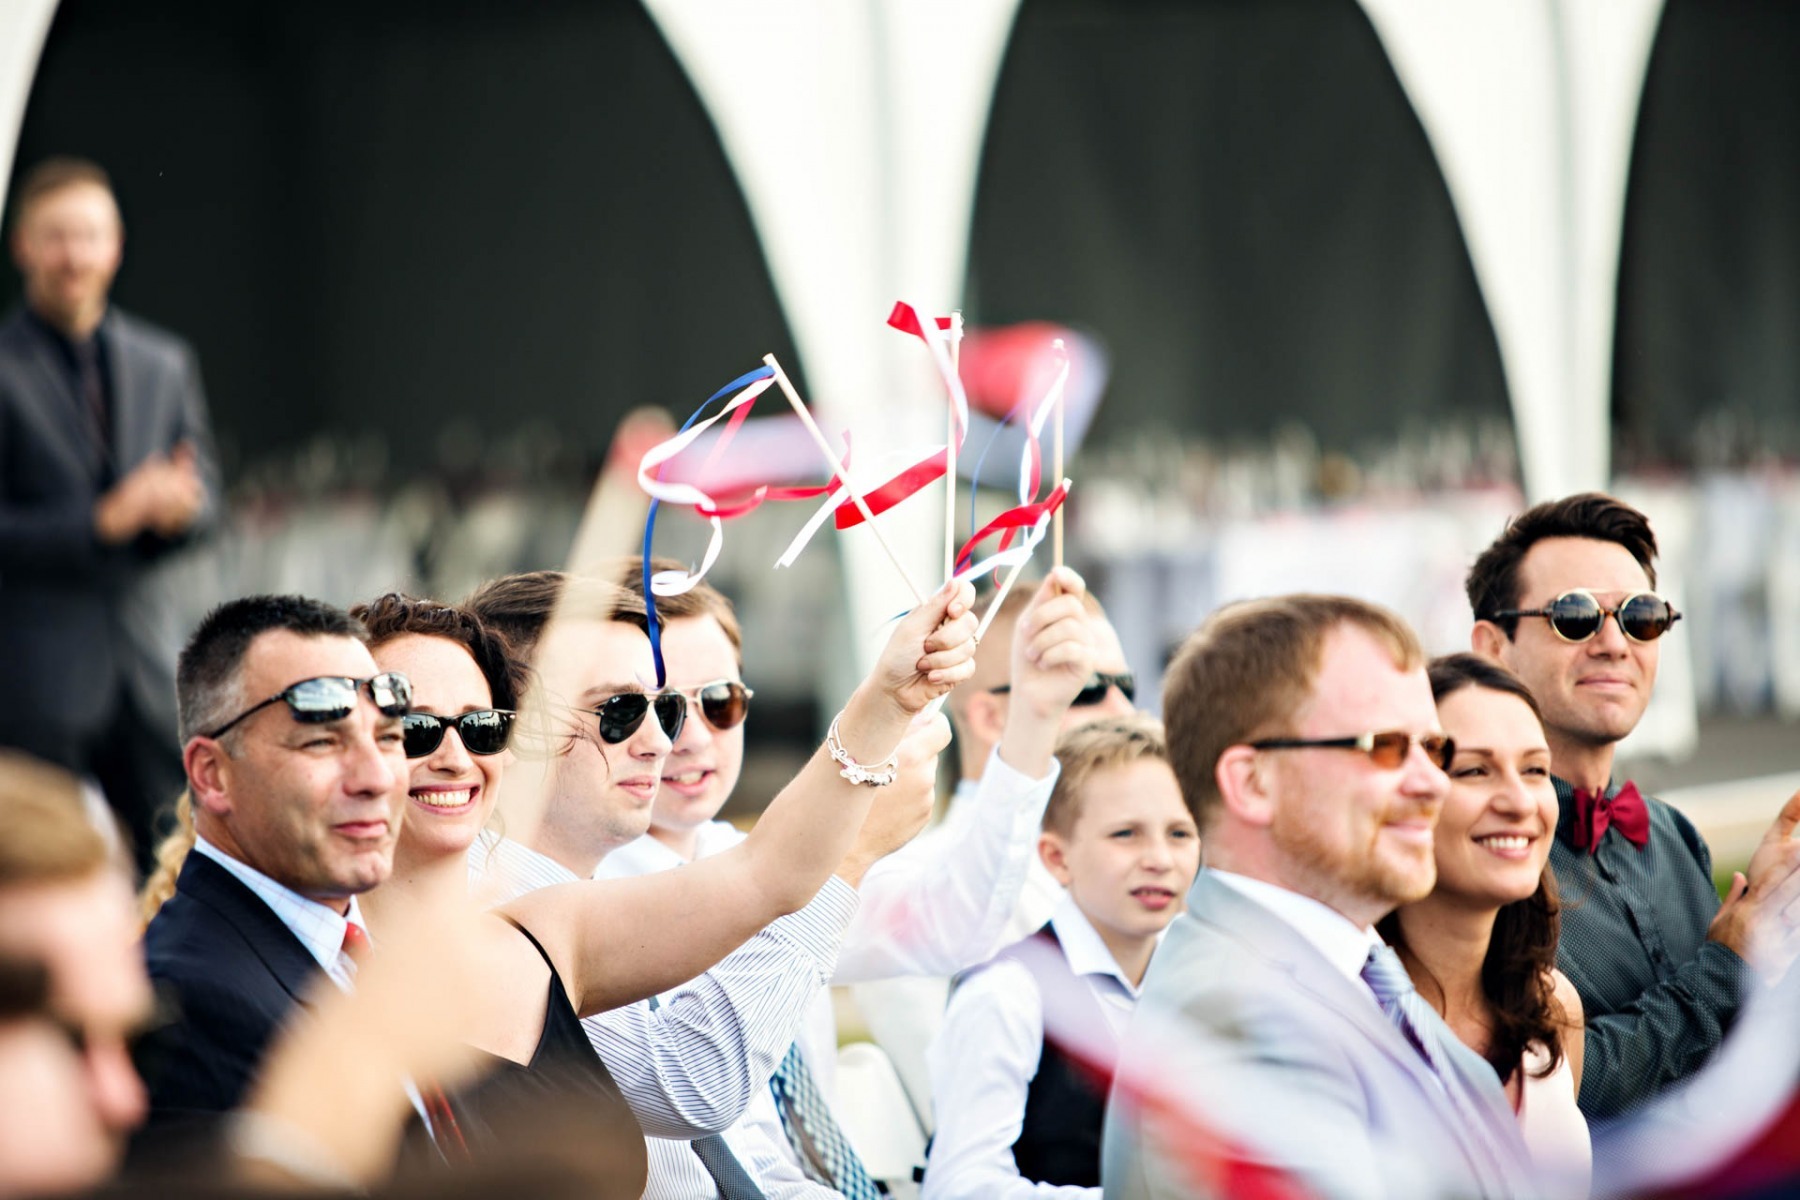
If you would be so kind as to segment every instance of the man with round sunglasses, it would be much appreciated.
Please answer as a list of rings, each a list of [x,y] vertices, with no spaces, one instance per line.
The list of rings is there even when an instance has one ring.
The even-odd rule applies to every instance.
[[[1614,775],[1616,745],[1637,726],[1652,696],[1663,638],[1675,629],[1680,613],[1656,592],[1656,539],[1645,514],[1603,493],[1584,493],[1538,505],[1515,517],[1476,561],[1465,583],[1475,619],[1470,645],[1476,652],[1503,663],[1529,686],[1542,709],[1560,811],[1549,860],[1563,898],[1558,966],[1576,986],[1586,1014],[1586,1061],[1578,1100],[1589,1119],[1617,1117],[1697,1070],[1711,1057],[1736,1017],[1754,968],[1776,976],[1793,958],[1792,930],[1782,911],[1800,897],[1800,845],[1787,840],[1800,818],[1800,796],[1789,801],[1721,906],[1714,888],[1710,850],[1686,816]]]
[[[347,929],[362,928],[357,896],[383,883],[389,872],[408,790],[402,726],[411,698],[405,676],[380,673],[368,651],[362,624],[331,605],[297,596],[254,596],[222,604],[203,619],[180,656],[177,678],[183,752],[198,836],[170,898],[145,930],[144,951],[151,978],[177,1002],[180,1016],[145,1039],[141,1060],[150,1098],[149,1142],[238,1107],[274,1034],[321,972],[348,986]]]

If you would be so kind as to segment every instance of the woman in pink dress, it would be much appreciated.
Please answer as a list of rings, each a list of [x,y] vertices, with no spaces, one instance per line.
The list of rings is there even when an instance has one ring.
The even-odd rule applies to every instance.
[[[1592,1168],[1587,1125],[1576,1104],[1583,1053],[1582,1009],[1575,988],[1555,967],[1559,901],[1547,864],[1558,815],[1549,752],[1537,703],[1523,683],[1501,666],[1467,653],[1434,660],[1429,673],[1442,728],[1456,743],[1448,773],[1453,783],[1436,828],[1437,882],[1432,894],[1389,915],[1379,928],[1403,961],[1420,995],[1438,1011],[1454,1033],[1493,1065],[1514,1108],[1548,1195],[1586,1195]]]

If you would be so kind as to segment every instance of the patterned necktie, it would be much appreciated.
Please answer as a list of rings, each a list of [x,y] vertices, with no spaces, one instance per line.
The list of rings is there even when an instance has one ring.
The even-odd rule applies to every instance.
[[[1446,1075],[1441,1050],[1423,1017],[1424,1004],[1396,953],[1388,945],[1373,946],[1360,974],[1374,994],[1383,1011],[1422,1055],[1435,1074],[1443,1081]]]
[[[1497,1179],[1505,1179],[1505,1172],[1499,1167],[1503,1159],[1473,1098],[1465,1093],[1462,1081],[1450,1067],[1436,1032],[1439,1022],[1428,1019],[1429,1007],[1416,990],[1397,954],[1387,945],[1373,946],[1360,974],[1374,994],[1383,1011],[1428,1063],[1462,1122],[1471,1131],[1487,1158],[1487,1167]]]
[[[833,1116],[796,1043],[792,1045],[770,1081],[783,1128],[796,1151],[806,1174],[814,1181],[837,1190],[849,1200],[879,1200],[880,1193],[862,1165],[859,1158]]]
[[[1649,818],[1647,805],[1634,783],[1627,781],[1610,797],[1603,792],[1597,793],[1578,788],[1573,791],[1576,812],[1570,838],[1576,849],[1595,854],[1608,827],[1614,827],[1640,851],[1649,840]]]
[[[434,1142],[447,1161],[469,1161],[470,1153],[447,1095],[439,1085],[430,1082],[417,1084],[419,1096],[429,1121],[429,1131]],[[354,922],[347,921],[340,953],[350,961],[350,975],[354,978],[356,965],[372,953],[372,942],[363,928]]]
[[[713,1134],[689,1140],[690,1147],[713,1180],[722,1200],[766,1200],[765,1194],[755,1182],[732,1151],[722,1135]],[[656,1011],[660,1006],[659,997],[651,996],[648,1001],[649,1010]]]

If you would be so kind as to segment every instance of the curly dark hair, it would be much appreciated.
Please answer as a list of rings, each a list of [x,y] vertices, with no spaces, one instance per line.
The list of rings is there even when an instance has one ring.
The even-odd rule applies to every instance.
[[[1493,1021],[1486,1057],[1503,1081],[1519,1068],[1530,1043],[1543,1043],[1549,1055],[1539,1077],[1552,1073],[1564,1055],[1561,1032],[1566,1022],[1555,999],[1553,975],[1560,929],[1560,900],[1552,872],[1546,864],[1534,894],[1500,907],[1482,966],[1481,984]],[[1478,688],[1517,697],[1542,721],[1540,708],[1525,684],[1507,668],[1473,654],[1459,653],[1434,659],[1427,668],[1435,701],[1467,688]],[[1397,913],[1391,913],[1378,924],[1378,932],[1399,951],[1406,943]]]
[[[349,612],[367,627],[371,649],[408,634],[439,637],[466,648],[486,680],[496,709],[516,710],[527,688],[529,668],[512,650],[507,640],[473,613],[460,607],[392,591],[370,602],[354,606]]]
[[[1614,543],[1624,547],[1643,568],[1652,589],[1657,581],[1654,562],[1658,552],[1656,540],[1645,514],[1611,496],[1590,491],[1539,504],[1512,518],[1497,539],[1477,557],[1464,582],[1474,619],[1492,621],[1511,639],[1516,633],[1518,617],[1495,617],[1498,612],[1520,607],[1519,568],[1527,552],[1540,540],[1563,537],[1583,538]]]

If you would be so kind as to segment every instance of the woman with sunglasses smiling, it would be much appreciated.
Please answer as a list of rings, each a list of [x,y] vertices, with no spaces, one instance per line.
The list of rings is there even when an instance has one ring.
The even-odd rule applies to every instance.
[[[491,986],[490,1021],[467,1039],[494,1060],[488,1080],[456,1099],[464,1128],[481,1128],[483,1114],[547,1080],[574,1086],[615,1119],[631,1121],[630,1113],[576,1018],[653,994],[703,972],[766,923],[805,904],[842,859],[878,791],[884,803],[929,805],[930,771],[903,772],[896,787],[875,789],[853,785],[821,751],[764,815],[768,833],[679,877],[576,883],[541,889],[503,905],[468,931],[480,944]],[[512,753],[506,748],[524,672],[498,637],[465,610],[391,594],[354,611],[369,627],[376,662],[413,680],[413,709],[403,733],[411,768],[409,808],[389,881],[365,898],[364,910],[378,944],[385,914],[468,901],[467,852],[491,813]],[[973,621],[966,589],[939,595],[901,622],[874,672],[847,707],[844,722],[898,741],[911,714],[969,672]],[[680,694],[623,691],[583,709],[551,710],[532,750],[558,757],[589,741],[616,774],[661,761],[688,712]]]
[[[1461,1040],[1488,1060],[1502,1081],[1549,1195],[1586,1195],[1592,1155],[1586,1123],[1576,1103],[1584,1051],[1580,1000],[1569,980],[1554,968],[1558,933],[1558,898],[1547,864],[1559,812],[1550,774],[1550,754],[1536,700],[1506,668],[1468,653],[1435,659],[1428,670],[1441,724],[1453,743],[1447,770],[1452,783],[1435,830],[1436,885],[1430,895],[1387,916],[1377,928],[1398,953],[1422,998],[1432,1005]]]

